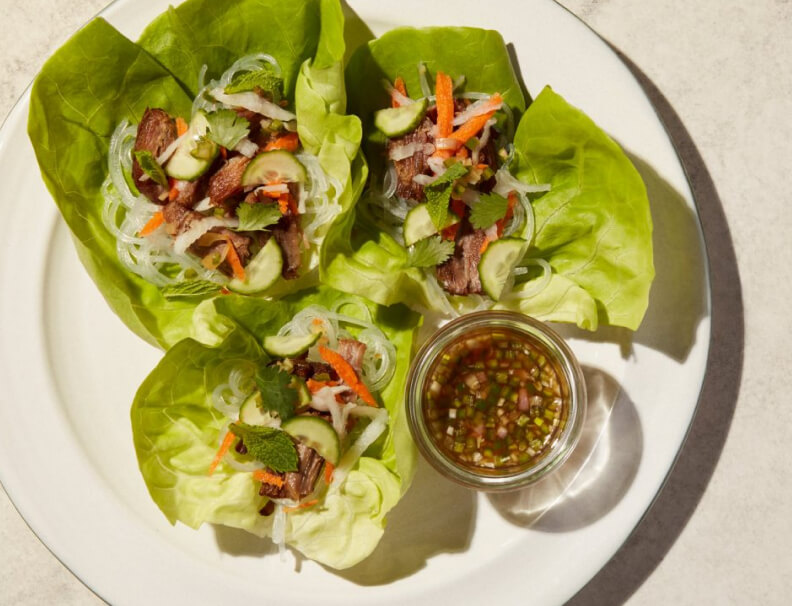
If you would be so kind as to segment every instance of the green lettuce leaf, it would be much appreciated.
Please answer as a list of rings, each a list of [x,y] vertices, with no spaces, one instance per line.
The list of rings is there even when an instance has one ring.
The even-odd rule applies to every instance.
[[[533,202],[536,223],[535,234],[529,256],[547,259],[554,271],[583,289],[596,303],[599,323],[637,329],[647,308],[649,292],[654,275],[652,243],[652,221],[645,186],[638,172],[619,146],[582,112],[572,106],[547,86],[537,97],[519,124],[514,141],[516,151],[514,172],[519,179],[528,183],[551,183],[551,190]],[[533,315],[544,309],[548,295],[540,294],[536,301],[532,298],[523,300],[518,308],[525,313]],[[574,289],[557,304],[567,308],[579,295]],[[545,319],[565,321],[566,313],[545,312]],[[593,330],[598,326],[596,321],[592,326],[580,326]]]
[[[514,297],[498,303],[498,307],[518,310],[548,321],[572,322],[591,331],[603,323],[637,329],[646,310],[650,286],[654,276],[649,203],[641,177],[620,147],[587,117],[547,87],[523,113],[518,87],[504,43],[495,32],[457,28],[433,28],[425,30],[398,29],[361,48],[353,57],[346,72],[350,107],[362,117],[367,151],[372,159],[372,180],[381,180],[384,139],[372,125],[371,113],[388,105],[388,97],[378,84],[384,78],[392,81],[398,74],[405,78],[409,95],[421,95],[415,64],[424,60],[433,74],[439,68],[455,77],[464,74],[467,78],[466,90],[501,91],[520,117],[514,138],[515,156],[511,169],[517,178],[529,184],[551,183],[551,191],[533,200],[537,232],[526,257],[547,259],[554,271],[547,290],[537,295],[521,299]],[[442,312],[450,304],[463,312],[464,304],[459,297],[445,297],[430,270],[425,272],[409,267],[406,250],[378,226],[366,204],[361,204],[338,232],[329,239],[321,270],[329,284],[367,297],[384,305],[398,302]],[[518,287],[518,294],[531,286]]]
[[[316,506],[287,515],[286,541],[312,559],[338,569],[354,565],[372,552],[384,532],[385,516],[407,489],[415,470],[416,456],[407,425],[403,399],[414,331],[419,317],[400,306],[386,309],[355,297],[325,288],[306,291],[305,296],[290,296],[275,302],[233,295],[203,302],[195,334],[212,335],[210,346],[193,339],[185,339],[171,348],[138,389],[131,411],[133,434],[140,469],[152,497],[171,523],[180,521],[195,529],[204,523],[216,523],[246,530],[260,536],[271,536],[273,517],[257,514],[267,499],[258,495],[258,484],[249,473],[239,472],[223,462],[211,477],[206,473],[230,420],[212,407],[211,394],[218,385],[227,382],[230,369],[246,365],[255,370],[270,360],[259,344],[262,337],[273,334],[300,309],[311,304],[340,309],[346,314],[360,316],[363,305],[397,349],[396,372],[380,396],[390,416],[387,434],[368,449],[337,494],[327,496]]]
[[[500,34],[495,31],[460,27],[444,27],[423,29],[403,28],[395,29],[359,48],[352,57],[345,72],[350,111],[360,116],[363,123],[367,157],[371,163],[372,180],[381,181],[382,177],[385,140],[373,124],[373,112],[391,104],[381,82],[384,78],[392,82],[398,76],[403,77],[409,95],[415,98],[421,97],[418,63],[423,61],[432,76],[440,69],[455,78],[464,75],[466,79],[464,90],[489,93],[500,92],[518,119],[526,105],[505,44]],[[320,267],[324,281],[332,286],[358,294],[384,305],[403,303],[433,309],[440,309],[438,286],[427,279],[425,271],[410,266],[406,250],[389,235],[381,231],[359,204],[327,238]]]
[[[354,203],[366,178],[366,166],[359,149],[362,131],[358,117],[344,115],[346,103],[342,65],[344,51],[343,16],[337,0],[239,0],[233,3],[207,0],[189,0],[157,17],[143,33],[138,44],[131,42],[100,18],[93,21],[55,53],[43,68],[32,89],[28,129],[44,179],[71,231],[81,260],[115,313],[136,333],[151,343],[166,347],[190,335],[191,315],[203,297],[165,298],[159,289],[124,269],[116,256],[115,241],[101,221],[102,206],[101,185],[107,174],[107,148],[110,135],[121,120],[138,123],[146,107],[160,107],[175,115],[189,117],[201,67],[207,65],[206,79],[218,76],[240,57],[264,51],[276,58],[282,68],[285,94],[297,114],[299,134],[306,150],[316,155],[332,186],[340,189],[340,212],[334,223],[328,222],[318,234],[321,238],[341,224]],[[312,246],[303,251],[303,272],[297,280],[282,280],[267,295],[275,298],[317,284],[320,247]]]

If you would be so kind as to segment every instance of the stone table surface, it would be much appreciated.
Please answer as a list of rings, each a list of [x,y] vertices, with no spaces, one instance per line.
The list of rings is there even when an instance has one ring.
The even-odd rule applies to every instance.
[[[713,354],[718,364],[710,364],[702,402],[688,440],[664,490],[635,533],[602,571],[571,601],[575,604],[788,604],[792,590],[792,472],[790,438],[792,423],[792,356],[788,342],[792,336],[792,217],[789,177],[792,156],[792,3],[788,0],[703,0],[696,2],[681,0],[564,0],[559,2],[593,28],[623,56],[653,101],[679,151],[700,206],[713,277]],[[66,38],[104,6],[106,0],[0,0],[0,119],[5,117],[45,60]],[[31,532],[4,493],[0,492],[0,604],[97,604],[102,602],[65,568]]]

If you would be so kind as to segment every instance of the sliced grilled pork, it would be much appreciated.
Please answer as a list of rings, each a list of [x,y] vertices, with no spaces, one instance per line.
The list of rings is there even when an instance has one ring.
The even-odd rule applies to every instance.
[[[281,249],[283,256],[283,262],[282,276],[286,279],[292,279],[297,277],[299,269],[301,265],[301,255],[302,233],[299,224],[299,217],[289,214],[282,217],[276,225],[272,227],[271,231]]]
[[[175,122],[164,110],[147,108],[144,113],[139,125],[133,151],[149,151],[156,158],[178,137]],[[145,174],[133,154],[132,177],[137,188],[140,192],[153,202],[161,204],[167,201],[168,187],[159,184],[150,178],[142,179]]]
[[[222,206],[227,199],[242,191],[241,179],[250,159],[242,155],[229,158],[223,166],[209,178],[208,194],[211,200],[212,206]]]
[[[420,174],[428,174],[429,170],[427,160],[428,156],[422,151],[418,151],[410,157],[394,162],[397,178],[396,192],[399,197],[423,202],[424,196],[423,187],[413,181],[413,177]],[[421,124],[412,132],[400,138],[389,140],[388,145],[388,153],[394,148],[409,144],[418,144],[435,143],[432,134],[433,122],[426,116]]]
[[[472,227],[467,219],[463,219],[456,236],[456,242],[454,254],[446,261],[437,267],[437,277],[440,283],[447,292],[457,295],[464,295],[476,293],[480,293],[482,289],[478,272],[478,266],[481,256],[481,248],[486,238],[484,231]]]
[[[363,343],[354,339],[338,339],[338,352],[354,369],[359,375],[362,368],[363,359],[366,349],[366,345]]]

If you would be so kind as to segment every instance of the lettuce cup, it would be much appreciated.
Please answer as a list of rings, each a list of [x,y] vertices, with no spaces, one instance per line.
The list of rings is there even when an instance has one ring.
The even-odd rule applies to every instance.
[[[654,276],[649,206],[644,184],[623,150],[580,111],[570,106],[549,87],[527,104],[503,40],[497,32],[472,28],[443,27],[422,29],[398,28],[358,49],[346,70],[351,110],[362,118],[366,153],[372,175],[356,212],[343,218],[343,228],[331,236],[323,256],[322,272],[329,284],[386,304],[399,302],[452,317],[470,311],[494,308],[520,311],[542,320],[571,322],[591,331],[605,323],[637,329],[646,310],[649,289]]]
[[[339,569],[350,567],[370,554],[383,534],[386,515],[409,486],[416,462],[403,407],[404,386],[417,316],[402,307],[386,310],[361,299],[325,289],[275,302],[232,295],[203,303],[197,317],[205,343],[188,338],[172,347],[139,388],[130,413],[139,466],[152,498],[172,524],[179,521],[195,529],[204,523],[222,524],[270,538],[282,551],[287,544],[320,563]]]
[[[81,260],[113,310],[138,335],[165,348],[190,335],[191,317],[198,304],[224,290],[272,300],[317,284],[320,251],[327,236],[354,204],[367,173],[360,149],[361,129],[359,118],[345,115],[343,17],[337,0],[214,2],[189,0],[152,21],[135,44],[101,19],[95,19],[57,51],[44,67],[32,87],[29,132],[44,179],[72,233]],[[290,23],[288,28],[261,28],[264,23]]]

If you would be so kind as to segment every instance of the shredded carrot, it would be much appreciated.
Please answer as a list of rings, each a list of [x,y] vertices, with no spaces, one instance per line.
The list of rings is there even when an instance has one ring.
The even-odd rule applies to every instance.
[[[463,144],[478,133],[483,128],[486,123],[494,114],[503,101],[499,93],[494,93],[487,104],[493,108],[486,113],[475,116],[462,125],[455,131],[450,134],[449,137],[455,139]]]
[[[333,474],[335,467],[331,462],[326,460],[324,470],[324,479],[327,484],[330,484],[332,481]]]
[[[457,158],[464,159],[468,158],[469,154],[468,148],[463,145],[457,149],[455,155]]]
[[[317,498],[312,500],[296,505],[298,506],[290,507],[284,507],[283,510],[286,513],[290,513],[296,511],[300,509],[311,507],[319,502]]]
[[[436,92],[438,138],[439,137],[445,138],[450,136],[453,130],[454,109],[453,92],[453,82],[450,76],[438,70],[436,77]]]
[[[489,245],[489,239],[485,238],[480,248],[480,254],[484,255],[483,254],[487,249]]]
[[[315,393],[325,387],[330,387],[339,385],[337,381],[319,381],[309,378],[306,382],[306,386],[311,393]]]
[[[378,405],[375,399],[366,386],[359,378],[353,367],[338,353],[324,346],[319,346],[319,353],[321,358],[331,365],[343,382],[360,396],[360,398],[370,406],[377,407]]]
[[[220,155],[221,155],[223,159],[227,159],[227,150],[226,148],[221,146],[220,149]]]
[[[289,209],[289,205],[288,196],[280,195],[278,198],[279,209],[282,215],[285,215]]]
[[[265,146],[264,151],[279,150],[285,150],[291,152],[295,152],[299,146],[299,138],[297,132],[292,132],[268,142]]]
[[[262,195],[270,198],[277,199],[284,195],[282,192],[278,192],[268,191],[262,189],[258,189],[260,190],[257,190],[257,195]]]
[[[394,82],[394,89],[406,97],[407,96],[406,87],[403,78],[399,75]],[[392,95],[391,103],[393,108],[399,107],[400,104],[395,95]]]
[[[509,192],[507,199],[507,209],[504,217],[496,222],[498,237],[502,236],[504,230],[507,222],[512,218],[515,205],[517,201],[516,194],[513,192]]]
[[[227,244],[227,259],[235,277],[240,280],[244,281],[246,277],[245,271],[242,265],[237,252],[229,236],[226,238]]]
[[[164,221],[164,216],[162,211],[157,211],[152,217],[144,226],[141,230],[140,233],[141,236],[146,236],[150,234],[158,228]]]
[[[312,326],[317,327],[323,326],[324,324],[323,320],[317,317],[311,321]]]
[[[463,201],[458,199],[452,198],[450,202],[450,210],[460,218],[460,219],[464,217],[467,207],[467,206]]]
[[[480,163],[476,165],[476,168],[480,170],[484,170],[488,168],[489,166],[489,165],[484,163]]]
[[[186,133],[189,127],[186,121],[182,117],[177,117],[176,120],[177,136],[181,136]]]
[[[231,446],[236,436],[232,432],[228,431],[225,436],[208,469],[207,475],[211,476]]]
[[[252,473],[255,480],[275,486],[275,487],[280,488],[283,486],[284,482],[283,478],[277,475],[267,472],[263,470],[256,470]]]
[[[170,188],[168,194],[168,200],[171,201],[175,200],[178,196],[179,192],[179,188],[177,186],[177,181],[171,178],[167,181],[169,181]]]

